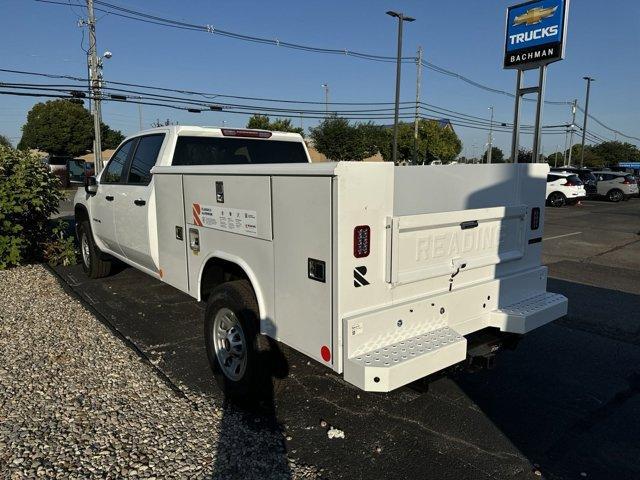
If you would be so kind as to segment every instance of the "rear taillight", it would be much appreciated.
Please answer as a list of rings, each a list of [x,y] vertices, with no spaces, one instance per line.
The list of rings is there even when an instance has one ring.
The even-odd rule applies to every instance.
[[[631,181],[627,179],[625,179],[620,183],[627,185],[633,184],[637,183],[635,181]]]
[[[578,186],[579,185],[570,181],[568,181],[562,186],[566,186],[570,187],[574,186]]]
[[[362,225],[354,228],[354,242],[353,247],[354,257],[359,258],[367,257],[370,252],[370,227],[366,225]]]
[[[533,207],[531,211],[531,230],[536,230],[539,228],[540,222],[540,208],[538,207]]]

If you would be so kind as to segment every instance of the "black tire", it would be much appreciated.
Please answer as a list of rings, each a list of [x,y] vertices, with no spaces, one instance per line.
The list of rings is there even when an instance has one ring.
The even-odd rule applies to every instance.
[[[552,207],[558,208],[562,207],[566,204],[567,200],[565,195],[560,192],[553,192],[548,196],[547,201],[548,205]]]
[[[274,392],[277,388],[277,380],[284,377],[288,372],[284,358],[278,348],[276,342],[259,333],[260,324],[256,297],[249,281],[245,280],[237,280],[224,283],[213,289],[209,296],[205,313],[204,329],[207,357],[215,378],[226,399],[242,407],[251,407],[267,402],[273,403]],[[220,334],[216,335],[217,315],[225,316],[230,310],[240,327],[240,331],[231,329],[226,333],[234,331],[231,335],[241,335],[243,340],[243,348],[246,361],[236,359],[229,363],[221,359],[228,355],[227,360],[241,349],[235,350],[231,345],[238,345],[237,340],[232,344],[228,341],[221,345]],[[233,362],[244,362],[244,368],[235,368]],[[235,375],[234,379],[229,375]]]
[[[82,221],[78,229],[78,240],[80,245],[81,261],[84,272],[92,279],[96,279],[106,277],[110,272],[112,264],[110,260],[104,259],[102,253],[95,244],[90,225],[88,221]]]
[[[617,203],[623,200],[624,198],[624,194],[621,190],[617,189],[611,189],[607,194],[607,199],[612,202]]]

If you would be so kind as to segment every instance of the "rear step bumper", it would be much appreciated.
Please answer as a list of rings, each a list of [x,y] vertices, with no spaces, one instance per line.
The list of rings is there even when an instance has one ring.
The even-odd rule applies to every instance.
[[[496,310],[490,313],[490,318],[488,326],[496,327],[505,332],[524,334],[530,331],[565,315],[566,315],[568,306],[567,298],[562,295],[547,292]]]
[[[373,350],[353,356],[345,360],[344,375],[345,380],[366,391],[387,392],[466,360],[467,354],[467,339],[452,328],[445,326],[387,345],[379,346]],[[567,313],[567,299],[561,295],[550,293],[543,293],[522,301],[498,309],[487,314],[486,327],[497,327],[502,331],[523,334],[563,316]]]

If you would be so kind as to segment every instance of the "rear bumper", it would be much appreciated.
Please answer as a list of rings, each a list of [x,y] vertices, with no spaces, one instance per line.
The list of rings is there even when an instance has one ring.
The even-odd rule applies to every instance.
[[[533,277],[541,272],[535,271],[491,283],[472,287],[465,291],[453,292],[428,299],[428,307],[436,310],[435,317],[413,321],[397,307],[351,320],[345,320],[345,341],[344,376],[345,380],[366,391],[387,392],[466,360],[467,356],[467,340],[464,335],[489,327],[494,327],[503,332],[523,334],[561,317],[567,313],[568,302],[564,296],[539,290],[530,290],[530,296],[523,295],[516,301],[506,301],[494,304],[480,315],[475,315],[469,311],[470,318],[448,317],[445,312],[451,309],[458,317],[464,310],[454,310],[454,304],[465,305],[470,303],[470,298],[478,295],[480,289],[487,291],[493,289],[497,282],[497,289],[519,289],[523,283],[534,286]],[[425,312],[417,302],[402,306],[408,312]],[[487,298],[492,296],[484,294],[485,306],[489,307]],[[375,330],[375,335],[368,335],[368,330]]]

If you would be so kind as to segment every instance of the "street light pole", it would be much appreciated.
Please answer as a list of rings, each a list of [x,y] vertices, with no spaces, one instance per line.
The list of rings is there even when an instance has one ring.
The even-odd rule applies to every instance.
[[[490,123],[490,128],[488,141],[487,158],[487,163],[490,164],[492,163],[492,152],[493,130],[494,106],[492,106],[488,108],[491,112]]]
[[[573,136],[575,128],[576,115],[577,109],[577,99],[574,100],[572,107],[572,118],[570,134],[569,149],[567,164],[567,166],[571,166],[572,156],[573,140]]]
[[[328,113],[329,95],[329,87],[328,83],[325,83],[321,85],[324,89],[325,95],[325,116],[328,117]]]
[[[583,168],[584,162],[584,154],[586,135],[588,116],[589,103],[590,93],[590,88],[591,82],[595,81],[595,79],[591,77],[586,76],[582,78],[587,81],[586,100],[585,102],[584,119],[582,137],[581,156],[581,160],[580,167]]]
[[[395,93],[395,110],[394,117],[393,140],[392,159],[395,165],[397,162],[397,150],[398,130],[399,114],[400,92],[401,71],[402,55],[402,47],[403,25],[404,21],[413,22],[416,18],[409,17],[400,12],[386,11],[387,14],[398,19],[398,29],[397,52],[396,84]]]
[[[418,162],[418,140],[419,118],[420,95],[421,91],[422,68],[423,50],[420,45],[418,48],[418,56],[416,60],[417,71],[416,80],[416,104],[415,108],[414,131],[414,142],[413,163],[415,166]]]

